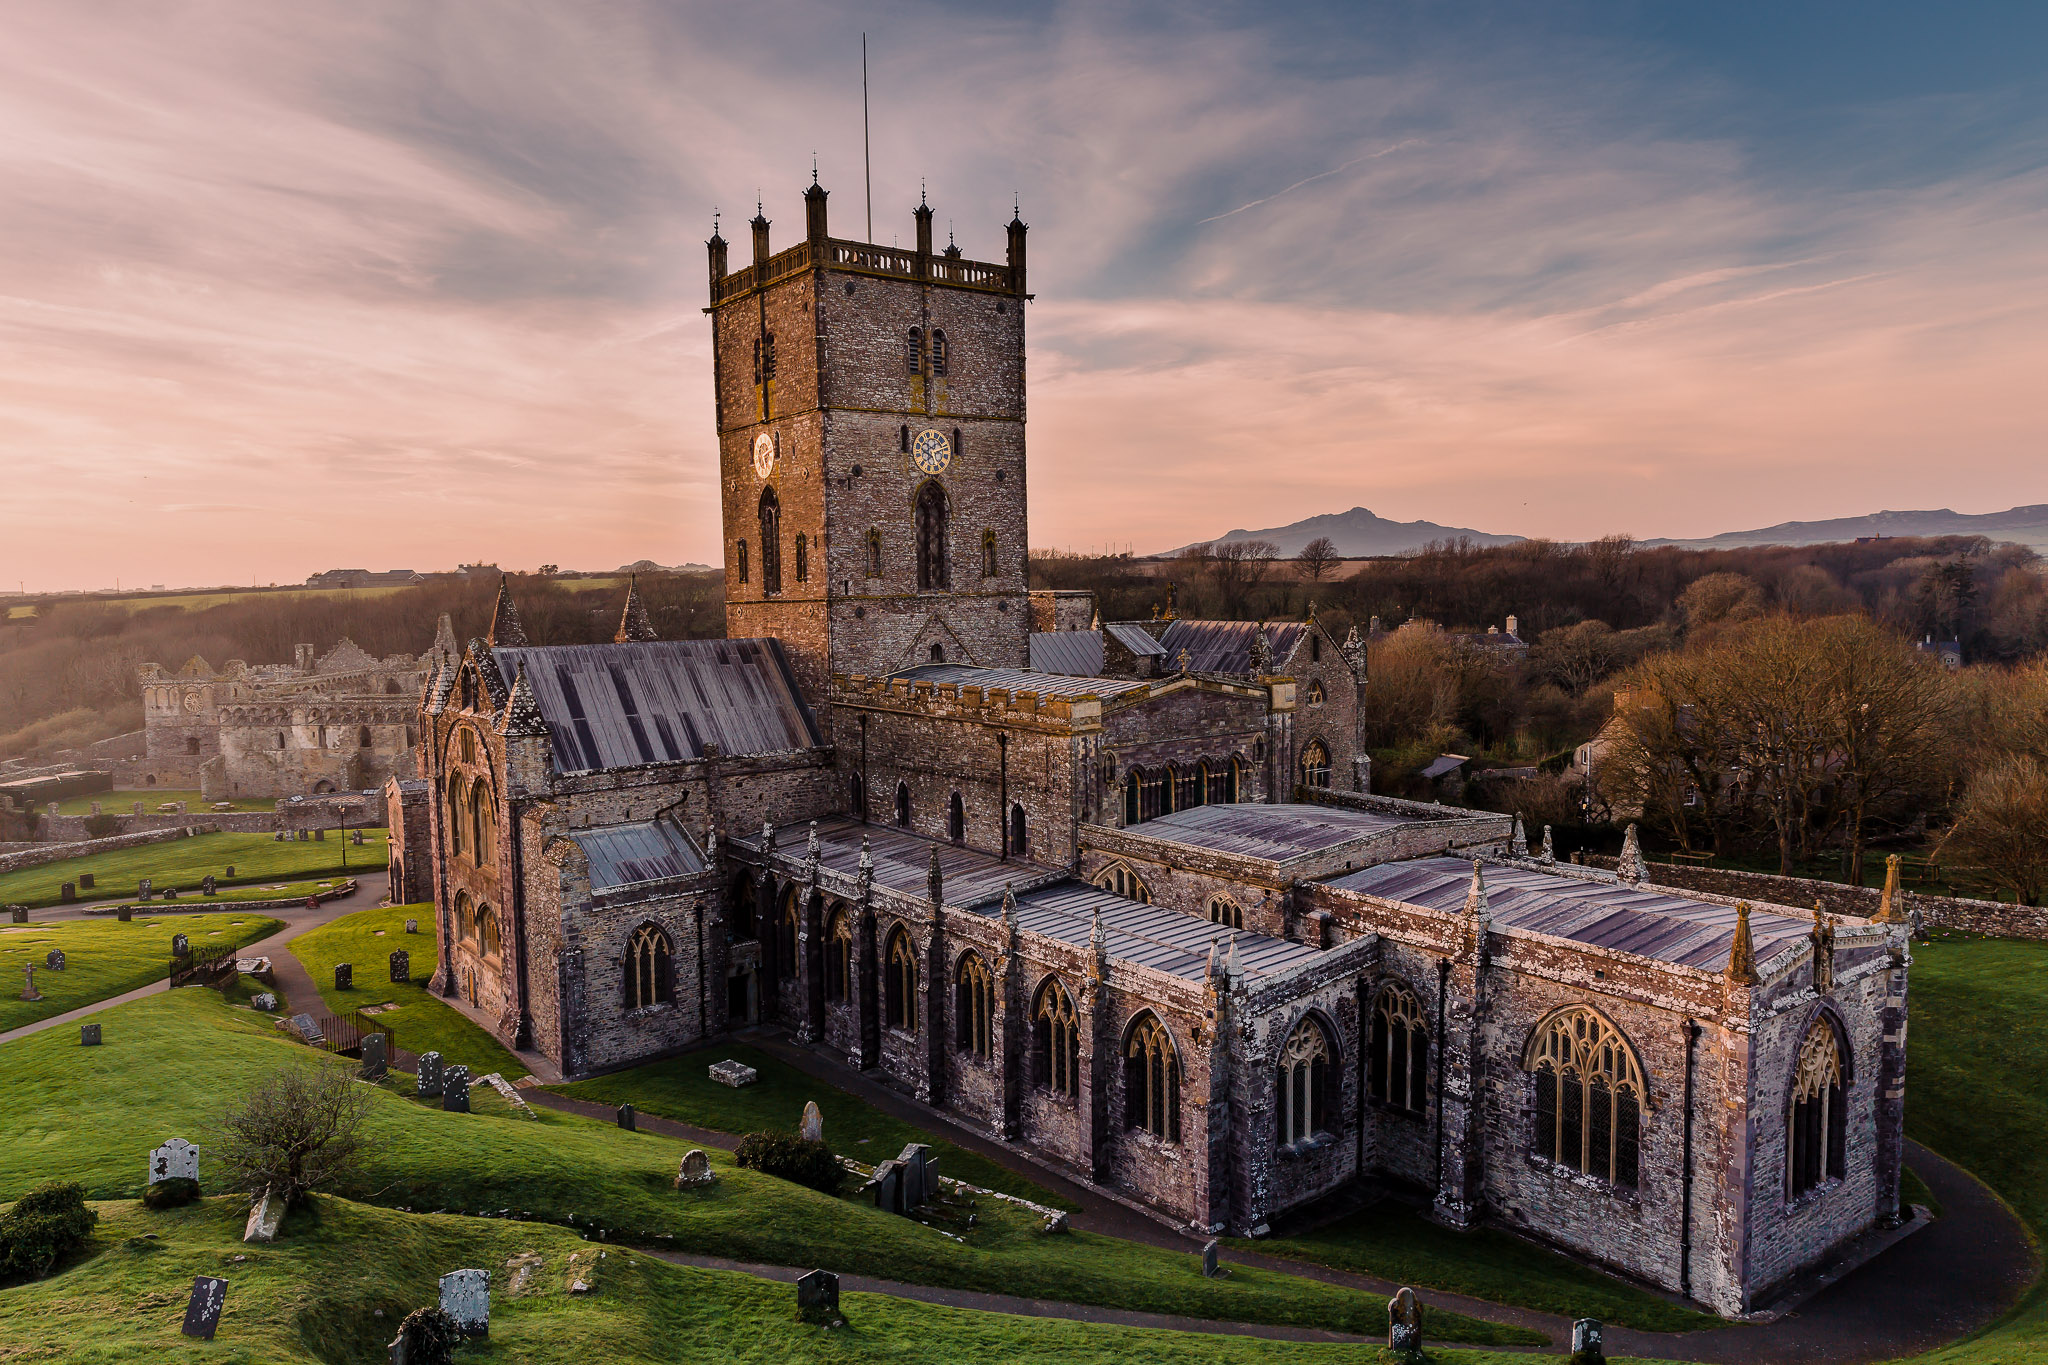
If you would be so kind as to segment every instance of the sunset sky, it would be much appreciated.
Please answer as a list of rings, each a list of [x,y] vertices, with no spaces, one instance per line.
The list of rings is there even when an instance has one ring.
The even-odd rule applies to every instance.
[[[735,232],[762,193],[777,247],[796,241],[814,152],[838,236],[861,236],[860,33],[870,34],[876,239],[909,240],[920,182],[969,257],[999,260],[1014,192],[1031,227],[1030,434],[1034,546],[1159,548],[1348,507],[1516,534],[1681,536],[1893,508],[1993,509],[2048,500],[2048,4],[929,5],[533,3],[7,2],[0,88],[0,583],[8,589],[294,581],[317,569],[712,561],[718,545],[703,246],[716,207]]]

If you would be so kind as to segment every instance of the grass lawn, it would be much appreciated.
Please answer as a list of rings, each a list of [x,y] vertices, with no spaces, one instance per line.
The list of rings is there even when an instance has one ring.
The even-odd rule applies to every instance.
[[[60,800],[58,814],[69,816],[87,816],[96,801],[104,812],[116,815],[131,815],[134,802],[142,802],[144,813],[155,814],[159,805],[182,800],[188,802],[188,813],[196,818],[211,812],[212,803],[206,800],[200,792],[149,788],[110,790]],[[233,809],[239,812],[270,812],[275,810],[275,800],[271,798],[232,799]],[[48,809],[46,803],[38,809]]]
[[[258,915],[153,915],[124,924],[117,921],[62,920],[43,924],[0,925],[0,980],[8,988],[0,994],[0,1031],[11,1029],[132,990],[168,976],[172,936],[185,932],[195,949],[221,945],[242,946],[267,936],[283,927],[278,920]],[[26,962],[36,963],[36,987],[46,999],[33,1003],[17,998]],[[52,972],[43,965],[53,947],[66,953],[66,969]]]
[[[263,1247],[240,1243],[243,1212],[225,1197],[156,1214],[128,1201],[103,1203],[90,1249],[51,1278],[0,1292],[0,1335],[29,1359],[88,1359],[99,1362],[258,1361],[303,1365],[379,1361],[403,1314],[436,1301],[438,1275],[460,1265],[491,1272],[490,1335],[459,1349],[462,1361],[583,1362],[929,1362],[1133,1362],[1137,1365],[1339,1364],[1360,1359],[1357,1346],[1271,1342],[978,1313],[865,1294],[842,1296],[848,1326],[829,1330],[795,1322],[793,1288],[741,1274],[674,1266],[651,1255],[588,1243],[559,1228],[451,1216],[412,1215],[324,1196],[286,1219],[279,1241]],[[178,1332],[192,1280],[201,1273],[226,1278],[229,1286],[216,1338],[209,1344]],[[1449,1365],[1506,1365],[1529,1357],[1461,1351],[1432,1354]],[[572,1296],[566,1289],[570,1256],[597,1261],[590,1292]],[[532,1266],[516,1293],[510,1287],[525,1266]]]
[[[367,1166],[338,1193],[391,1208],[453,1212],[511,1209],[550,1223],[601,1225],[612,1240],[780,1265],[816,1266],[930,1284],[1212,1318],[1305,1325],[1375,1335],[1385,1332],[1384,1300],[1303,1278],[1243,1267],[1224,1280],[1204,1280],[1198,1256],[1084,1233],[1045,1235],[1023,1211],[985,1199],[963,1245],[920,1223],[734,1167],[722,1152],[710,1155],[720,1183],[702,1191],[672,1189],[683,1144],[545,1110],[536,1119],[447,1113],[413,1104],[393,1088],[374,1093],[364,1133]],[[135,1001],[104,1011],[108,1045],[86,1050],[54,1030],[0,1046],[0,1199],[11,1199],[49,1178],[80,1180],[95,1199],[134,1198],[144,1183],[146,1151],[172,1135],[200,1145],[202,1185],[212,1170],[204,1153],[218,1143],[217,1112],[233,1095],[281,1063],[323,1056],[284,1040],[269,1020],[207,991],[179,991]],[[1535,1344],[1534,1334],[1431,1310],[1437,1336],[1476,1346]],[[374,1240],[357,1243],[354,1254],[369,1263],[379,1254]]]
[[[417,1054],[438,1050],[446,1062],[468,1065],[474,1077],[496,1071],[512,1081],[529,1074],[518,1058],[481,1027],[431,993],[427,984],[436,964],[435,917],[431,903],[356,911],[296,937],[288,948],[304,964],[331,1010],[337,1013],[394,1002],[399,1008],[376,1015],[377,1022],[395,1029],[399,1047]],[[389,982],[389,953],[401,947],[409,952],[412,981],[401,985]],[[342,961],[352,964],[352,989],[344,992],[333,989],[333,967]],[[407,936],[403,923],[409,918],[419,921],[420,933]]]
[[[2048,944],[1949,935],[1914,945],[1910,984],[1907,1128],[1909,1135],[1980,1177],[2012,1206],[2037,1238],[2048,1228],[2048,1038]],[[1926,1365],[2006,1365],[2048,1361],[2048,1285],[2038,1281],[2006,1320],[1975,1339],[1919,1358]]]
[[[65,860],[0,875],[0,904],[25,904],[33,908],[58,904],[61,884],[76,881],[80,872],[94,873],[97,885],[81,894],[82,899],[131,895],[142,877],[150,877],[155,887],[196,891],[201,878],[211,872],[220,886],[265,883],[380,871],[387,865],[388,830],[366,830],[364,847],[357,848],[332,835],[326,841],[278,841],[263,833],[214,833]],[[226,875],[229,865],[236,869],[233,877]]]
[[[1384,1202],[1300,1237],[1232,1241],[1233,1246],[1377,1276],[1420,1288],[1441,1289],[1572,1318],[1589,1317],[1646,1331],[1685,1332],[1728,1325],[1714,1315],[1686,1309],[1497,1230],[1456,1231],[1431,1222],[1415,1211],[1392,1202]]]
[[[816,1101],[824,1117],[824,1137],[835,1153],[869,1164],[895,1157],[908,1142],[931,1143],[945,1176],[1062,1208],[1077,1206],[997,1163],[875,1109],[862,1100],[821,1081],[768,1054],[740,1044],[719,1043],[691,1053],[585,1081],[550,1088],[572,1097],[614,1105],[631,1102],[637,1111],[735,1135],[760,1130],[796,1131],[807,1101]],[[737,1090],[714,1081],[706,1073],[711,1064],[730,1057],[757,1069],[757,1082]]]

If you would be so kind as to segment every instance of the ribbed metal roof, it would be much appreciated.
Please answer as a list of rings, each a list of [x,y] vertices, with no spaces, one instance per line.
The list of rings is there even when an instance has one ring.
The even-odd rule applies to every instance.
[[[1281,861],[1401,826],[1426,822],[1378,813],[1306,804],[1225,803],[1193,807],[1129,827],[1131,833],[1168,840],[1213,851],[1276,861]]]
[[[869,838],[875,886],[922,899],[927,895],[930,852],[936,842],[888,824],[864,824],[847,817],[832,817],[818,821],[822,867],[850,878],[857,874],[861,837]],[[1053,871],[1020,859],[1003,860],[991,854],[938,842],[946,903],[963,904],[1001,895],[1005,884],[1033,880]],[[791,824],[777,828],[777,852],[801,857],[808,835],[807,824]],[[758,851],[758,830],[737,836],[737,843]]]
[[[1155,969],[1193,982],[1204,979],[1212,940],[1225,951],[1235,936],[1240,962],[1247,976],[1255,978],[1287,969],[1318,956],[1318,949],[1248,931],[1233,931],[1179,911],[1134,901],[1078,880],[1068,880],[1018,895],[1018,927],[1078,947],[1087,947],[1098,908],[1103,921],[1105,948],[1112,960]],[[999,907],[980,907],[984,913],[1000,913]]]
[[[1032,633],[1029,638],[1029,657],[1032,670],[1093,678],[1100,675],[1104,666],[1104,644],[1101,632],[1074,630]]]
[[[1108,696],[1148,686],[1145,680],[1081,677],[1023,669],[978,667],[969,664],[923,664],[889,676],[919,682],[967,685],[1061,697]]]
[[[1198,672],[1245,674],[1251,673],[1251,644],[1259,623],[1240,621],[1182,620],[1173,621],[1159,641],[1171,665],[1177,667],[1183,649],[1191,656],[1190,671]],[[1286,661],[1306,627],[1300,623],[1275,623],[1266,626],[1277,666]]]
[[[1487,865],[1482,870],[1493,922],[1657,960],[1711,970],[1727,965],[1737,916],[1736,908],[1613,883],[1588,881],[1524,868]],[[1439,857],[1374,866],[1330,880],[1329,885],[1438,911],[1455,912],[1463,907],[1472,881],[1469,861]],[[1755,908],[1749,920],[1757,961],[1765,961],[1790,941],[1806,939],[1810,922]]]
[[[576,830],[569,834],[589,859],[592,890],[602,892],[637,884],[693,875],[704,870],[706,863],[689,835],[664,820]]]
[[[522,663],[550,733],[557,772],[574,773],[700,758],[707,743],[716,743],[727,755],[755,755],[818,746],[822,741],[815,721],[796,686],[779,641],[771,639],[667,641],[494,649],[493,656],[509,690]]]
[[[1107,623],[1104,628],[1109,636],[1121,643],[1135,655],[1141,657],[1166,655],[1165,646],[1141,625],[1129,622]]]

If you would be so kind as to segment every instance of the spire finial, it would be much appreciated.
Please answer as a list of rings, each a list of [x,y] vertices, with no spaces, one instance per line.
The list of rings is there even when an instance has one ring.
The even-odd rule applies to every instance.
[[[920,181],[920,205],[924,207],[927,203],[926,182],[925,178],[921,176]]]
[[[814,151],[813,156],[813,181],[814,185],[819,184],[818,154]]]
[[[1013,190],[1013,218],[1021,218],[1021,201],[1020,192]]]
[[[720,236],[720,211],[718,207],[714,205],[714,225],[713,234],[714,238]]]
[[[1746,900],[1737,904],[1737,922],[1731,942],[1730,956],[1725,975],[1732,984],[1753,986],[1759,982],[1750,923],[1750,905]]]
[[[1886,877],[1879,908],[1872,922],[1889,924],[1900,922],[1899,905],[1899,881],[1900,855],[1892,854],[1886,858]]]

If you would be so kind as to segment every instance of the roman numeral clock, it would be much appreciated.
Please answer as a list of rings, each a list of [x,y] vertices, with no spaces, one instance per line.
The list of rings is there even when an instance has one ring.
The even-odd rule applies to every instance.
[[[950,443],[944,434],[934,429],[925,429],[917,435],[912,445],[912,461],[919,471],[929,476],[935,476],[944,472],[950,463],[952,452]]]

